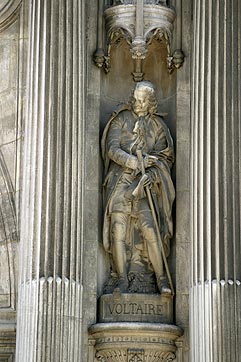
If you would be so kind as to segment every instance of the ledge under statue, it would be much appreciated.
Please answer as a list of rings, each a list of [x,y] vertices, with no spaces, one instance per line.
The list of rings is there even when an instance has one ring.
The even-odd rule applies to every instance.
[[[105,287],[104,293],[109,293],[116,289],[123,293],[149,293],[174,294],[171,278],[166,260],[170,250],[170,240],[173,233],[172,214],[172,206],[175,196],[175,192],[170,173],[174,158],[173,142],[168,128],[164,122],[162,116],[157,113],[157,102],[153,84],[147,81],[143,81],[136,84],[129,102],[113,114],[105,128],[102,139],[102,154],[105,165],[104,198],[104,209],[103,241],[105,250],[110,254],[111,264],[111,270],[110,277]]]

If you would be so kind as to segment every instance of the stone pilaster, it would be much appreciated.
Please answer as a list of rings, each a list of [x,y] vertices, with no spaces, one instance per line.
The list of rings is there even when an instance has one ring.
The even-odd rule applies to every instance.
[[[195,0],[193,13],[194,28],[192,91],[192,143],[191,147],[192,163],[192,211],[192,270],[190,298],[191,330],[191,362],[231,362],[240,360],[241,350],[241,288],[240,284],[241,278],[240,224],[241,168],[240,158],[241,136],[240,107],[240,62],[241,6],[239,1]]]
[[[45,361],[81,361],[82,278],[83,258],[82,228],[83,220],[82,191],[83,187],[84,159],[84,49],[85,45],[83,8],[84,2],[73,0],[66,1],[32,0],[30,4],[29,21],[28,87],[25,136],[24,176],[22,202],[20,272],[16,360],[20,362]]]
[[[175,222],[176,232],[175,256],[176,274],[175,278],[176,282],[175,310],[176,318],[176,324],[184,329],[184,334],[181,340],[177,342],[178,347],[177,360],[179,362],[189,361],[190,338],[189,335],[189,296],[190,266],[190,252],[191,248],[190,231],[190,221],[191,217],[190,206],[190,195],[191,189],[189,173],[190,165],[190,116],[191,112],[190,97],[191,92],[190,87],[190,70],[192,65],[191,61],[192,45],[192,6],[191,1],[178,1],[175,2],[177,16],[176,20],[175,37],[176,44],[174,45],[174,49],[182,49],[185,55],[185,60],[182,68],[176,72],[177,85],[176,102],[176,218]]]

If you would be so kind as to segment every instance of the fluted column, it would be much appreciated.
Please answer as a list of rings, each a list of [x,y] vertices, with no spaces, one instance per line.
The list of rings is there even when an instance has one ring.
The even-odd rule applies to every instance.
[[[83,222],[82,191],[84,148],[84,51],[85,43],[83,2],[76,0],[31,0],[29,18],[28,88],[25,135],[24,178],[22,198],[21,239],[19,298],[17,330],[17,347],[16,358],[17,362],[48,361],[81,361],[82,277],[82,226]]]
[[[194,0],[194,27],[192,93],[192,143],[191,147],[192,165],[192,240],[193,244],[192,257],[192,269],[190,299],[191,311],[191,362],[232,362],[240,360],[241,350],[241,267],[240,233],[241,181],[241,128],[240,109],[241,87],[240,64],[241,46],[240,42],[241,28],[241,6],[240,1]]]

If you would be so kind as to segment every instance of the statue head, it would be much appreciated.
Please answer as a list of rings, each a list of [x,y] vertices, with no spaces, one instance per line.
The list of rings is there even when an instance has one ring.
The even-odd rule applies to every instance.
[[[144,116],[148,114],[152,114],[157,112],[157,101],[156,99],[154,86],[151,82],[147,81],[142,81],[137,83],[133,91],[131,102],[134,112],[139,116]]]

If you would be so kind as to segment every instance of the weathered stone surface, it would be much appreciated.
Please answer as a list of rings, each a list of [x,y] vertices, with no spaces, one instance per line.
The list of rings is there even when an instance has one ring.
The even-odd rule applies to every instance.
[[[40,346],[47,353],[38,356],[44,360],[74,360],[69,344],[74,345],[73,336],[81,335],[79,360],[94,362],[95,352],[88,355],[88,327],[96,321],[96,286],[98,278],[98,294],[102,293],[108,267],[107,257],[99,252],[101,216],[101,165],[99,155],[99,134],[111,112],[122,100],[127,100],[133,84],[132,77],[133,68],[127,44],[120,43],[112,52],[112,71],[106,76],[98,71],[91,60],[96,46],[97,0],[82,1],[83,10],[78,31],[82,38],[75,35],[71,24],[78,15],[63,1],[41,1],[36,8],[36,25],[42,25],[42,31],[28,32],[29,15],[27,6],[37,2],[25,0],[20,11],[14,12],[19,1],[1,0],[0,9],[0,147],[14,191],[8,192],[0,191],[0,208],[3,215],[0,226],[0,361],[14,361],[15,339],[15,300],[14,274],[21,277],[20,300],[18,329],[22,337],[21,342],[27,352],[26,357],[21,354],[19,362],[32,361],[32,355]],[[183,68],[170,76],[166,71],[166,50],[154,40],[149,46],[149,53],[144,65],[145,78],[153,82],[158,88],[159,111],[168,113],[166,120],[176,142],[176,165],[174,175],[177,193],[174,249],[169,260],[175,283],[175,322],[184,328],[185,334],[178,341],[177,362],[237,362],[240,356],[240,302],[240,108],[240,3],[236,2],[170,0],[168,5],[176,7],[177,18],[174,25],[173,49],[181,48],[186,56]],[[25,107],[27,103],[27,112],[33,123],[41,124],[37,134],[26,128],[25,139],[29,148],[25,154],[31,168],[25,187],[22,229],[22,241],[26,253],[20,256],[24,267],[18,271],[18,247],[11,230],[19,230],[23,164],[22,145]],[[27,37],[32,45],[37,39],[46,51],[29,71],[35,73],[36,82],[33,88],[31,80],[26,103],[25,92],[27,56],[35,60],[39,49],[37,45],[27,54]],[[65,93],[80,74],[76,69],[73,74],[70,66],[77,58],[87,85]],[[133,346],[124,352],[124,358],[143,358],[143,349]],[[45,93],[38,90],[39,83],[53,79],[54,88]],[[67,142],[62,142],[65,132],[59,133],[60,128],[51,125],[52,118],[66,131]],[[66,276],[68,269],[74,278],[80,270],[81,259],[81,281],[71,280]],[[86,96],[81,107],[75,97],[83,91]],[[79,56],[78,47],[86,43],[86,55]],[[68,50],[52,58],[58,45]],[[75,111],[83,106],[87,109],[78,114],[79,122],[77,127]],[[9,197],[15,199],[16,221],[11,210],[14,203],[9,202]],[[78,143],[79,158],[72,157],[71,153]],[[51,43],[41,43],[46,34],[50,35]],[[53,169],[58,154],[58,178]],[[63,212],[66,217],[64,223],[65,232],[60,228]],[[45,63],[44,58],[50,51],[52,60]],[[189,322],[191,327],[191,353],[189,349]],[[40,163],[49,170],[42,176]],[[53,266],[58,272],[54,275],[49,272]],[[56,22],[60,13],[64,16],[60,23]],[[59,147],[52,147],[58,136]],[[78,177],[73,171],[80,164]],[[59,90],[64,88],[64,96],[59,97]],[[69,197],[68,191],[73,186],[73,195]],[[43,159],[39,156],[42,150],[46,151]],[[52,203],[55,198],[55,208],[47,207]],[[80,185],[81,195],[77,191],[76,185]],[[48,17],[50,8],[56,10]],[[36,117],[44,109],[44,116]],[[63,183],[62,169],[66,170]],[[72,240],[71,251],[67,246]],[[76,236],[78,244],[72,243]],[[5,177],[2,184],[8,185]],[[71,260],[70,253],[77,257]],[[59,25],[63,31],[59,36]],[[55,184],[57,193],[52,192]],[[56,65],[61,65],[61,73]],[[75,99],[70,107],[71,98]]]
[[[77,0],[54,2],[36,0],[30,3],[29,22],[28,86],[26,114],[24,172],[24,181],[22,198],[23,212],[21,220],[21,265],[20,269],[17,341],[16,359],[20,362],[38,359],[53,361],[81,360],[82,331],[85,327],[82,319],[84,242],[83,233],[84,220],[83,215],[84,206],[83,183],[84,178],[85,146],[84,133],[85,123],[85,35],[81,18],[84,14],[84,5]]]
[[[182,329],[173,325],[145,323],[101,323],[92,326],[89,330],[91,343],[90,344],[91,354],[96,356],[97,359],[106,359],[114,362],[121,361],[152,361],[156,359],[161,361],[170,362],[175,360],[175,354],[177,349],[175,342],[183,333]],[[93,350],[93,344],[95,347],[95,353]]]
[[[4,362],[13,362],[15,359],[15,355],[16,335],[16,330],[15,325],[6,323],[2,323],[0,327],[0,360]]]
[[[241,183],[240,160],[240,91],[241,71],[239,59],[240,55],[241,11],[239,2],[220,2],[215,0],[210,2],[193,1],[194,11],[193,68],[191,144],[192,159],[191,174],[192,196],[191,200],[192,230],[192,267],[190,297],[191,343],[191,360],[197,362],[208,361],[229,362],[239,360],[241,352],[240,317],[241,319],[240,289],[241,271],[240,264],[241,246],[240,233],[240,197]]]
[[[169,296],[154,294],[153,295],[147,294],[122,294],[115,292],[112,294],[104,295],[100,297],[99,304],[99,322],[103,323],[110,322],[138,322],[161,323],[173,323],[173,299],[172,295],[167,295]]]
[[[178,256],[178,258],[176,261],[177,278],[176,289],[176,293],[187,293],[188,295],[189,289],[189,285],[190,265],[190,243],[188,242],[177,242],[176,248],[176,252]]]
[[[176,278],[175,315],[176,324],[184,328],[184,334],[181,342],[183,347],[178,350],[177,361],[185,362],[189,362],[189,336],[188,332],[189,328],[189,293],[190,273],[191,247],[192,241],[190,237],[191,233],[190,186],[190,164],[192,155],[190,152],[190,142],[191,104],[190,100],[191,90],[191,82],[190,75],[192,64],[192,38],[193,34],[192,21],[192,1],[182,1],[174,0],[170,3],[175,6],[178,15],[175,24],[176,25],[174,39],[176,49],[181,48],[185,55],[185,60],[182,68],[176,74],[176,149],[176,221],[175,225],[176,229],[176,252],[175,256]]]
[[[22,175],[21,161],[22,155],[22,127],[24,123],[22,110],[23,110],[24,95],[26,80],[22,78],[22,74],[26,66],[24,59],[24,54],[26,41],[22,33],[26,6],[14,13],[12,18],[5,17],[5,15],[15,11],[17,2],[11,1],[3,1],[0,6],[0,66],[1,70],[0,75],[0,339],[6,333],[15,327],[16,319],[17,289],[17,278],[19,274],[18,263],[19,215],[20,213],[20,196],[16,197],[16,190],[20,194]],[[4,338],[6,342],[5,347],[14,350],[15,342],[15,336],[13,341]],[[8,358],[13,358],[14,353],[10,353]],[[0,354],[0,359],[2,356],[2,348]]]

